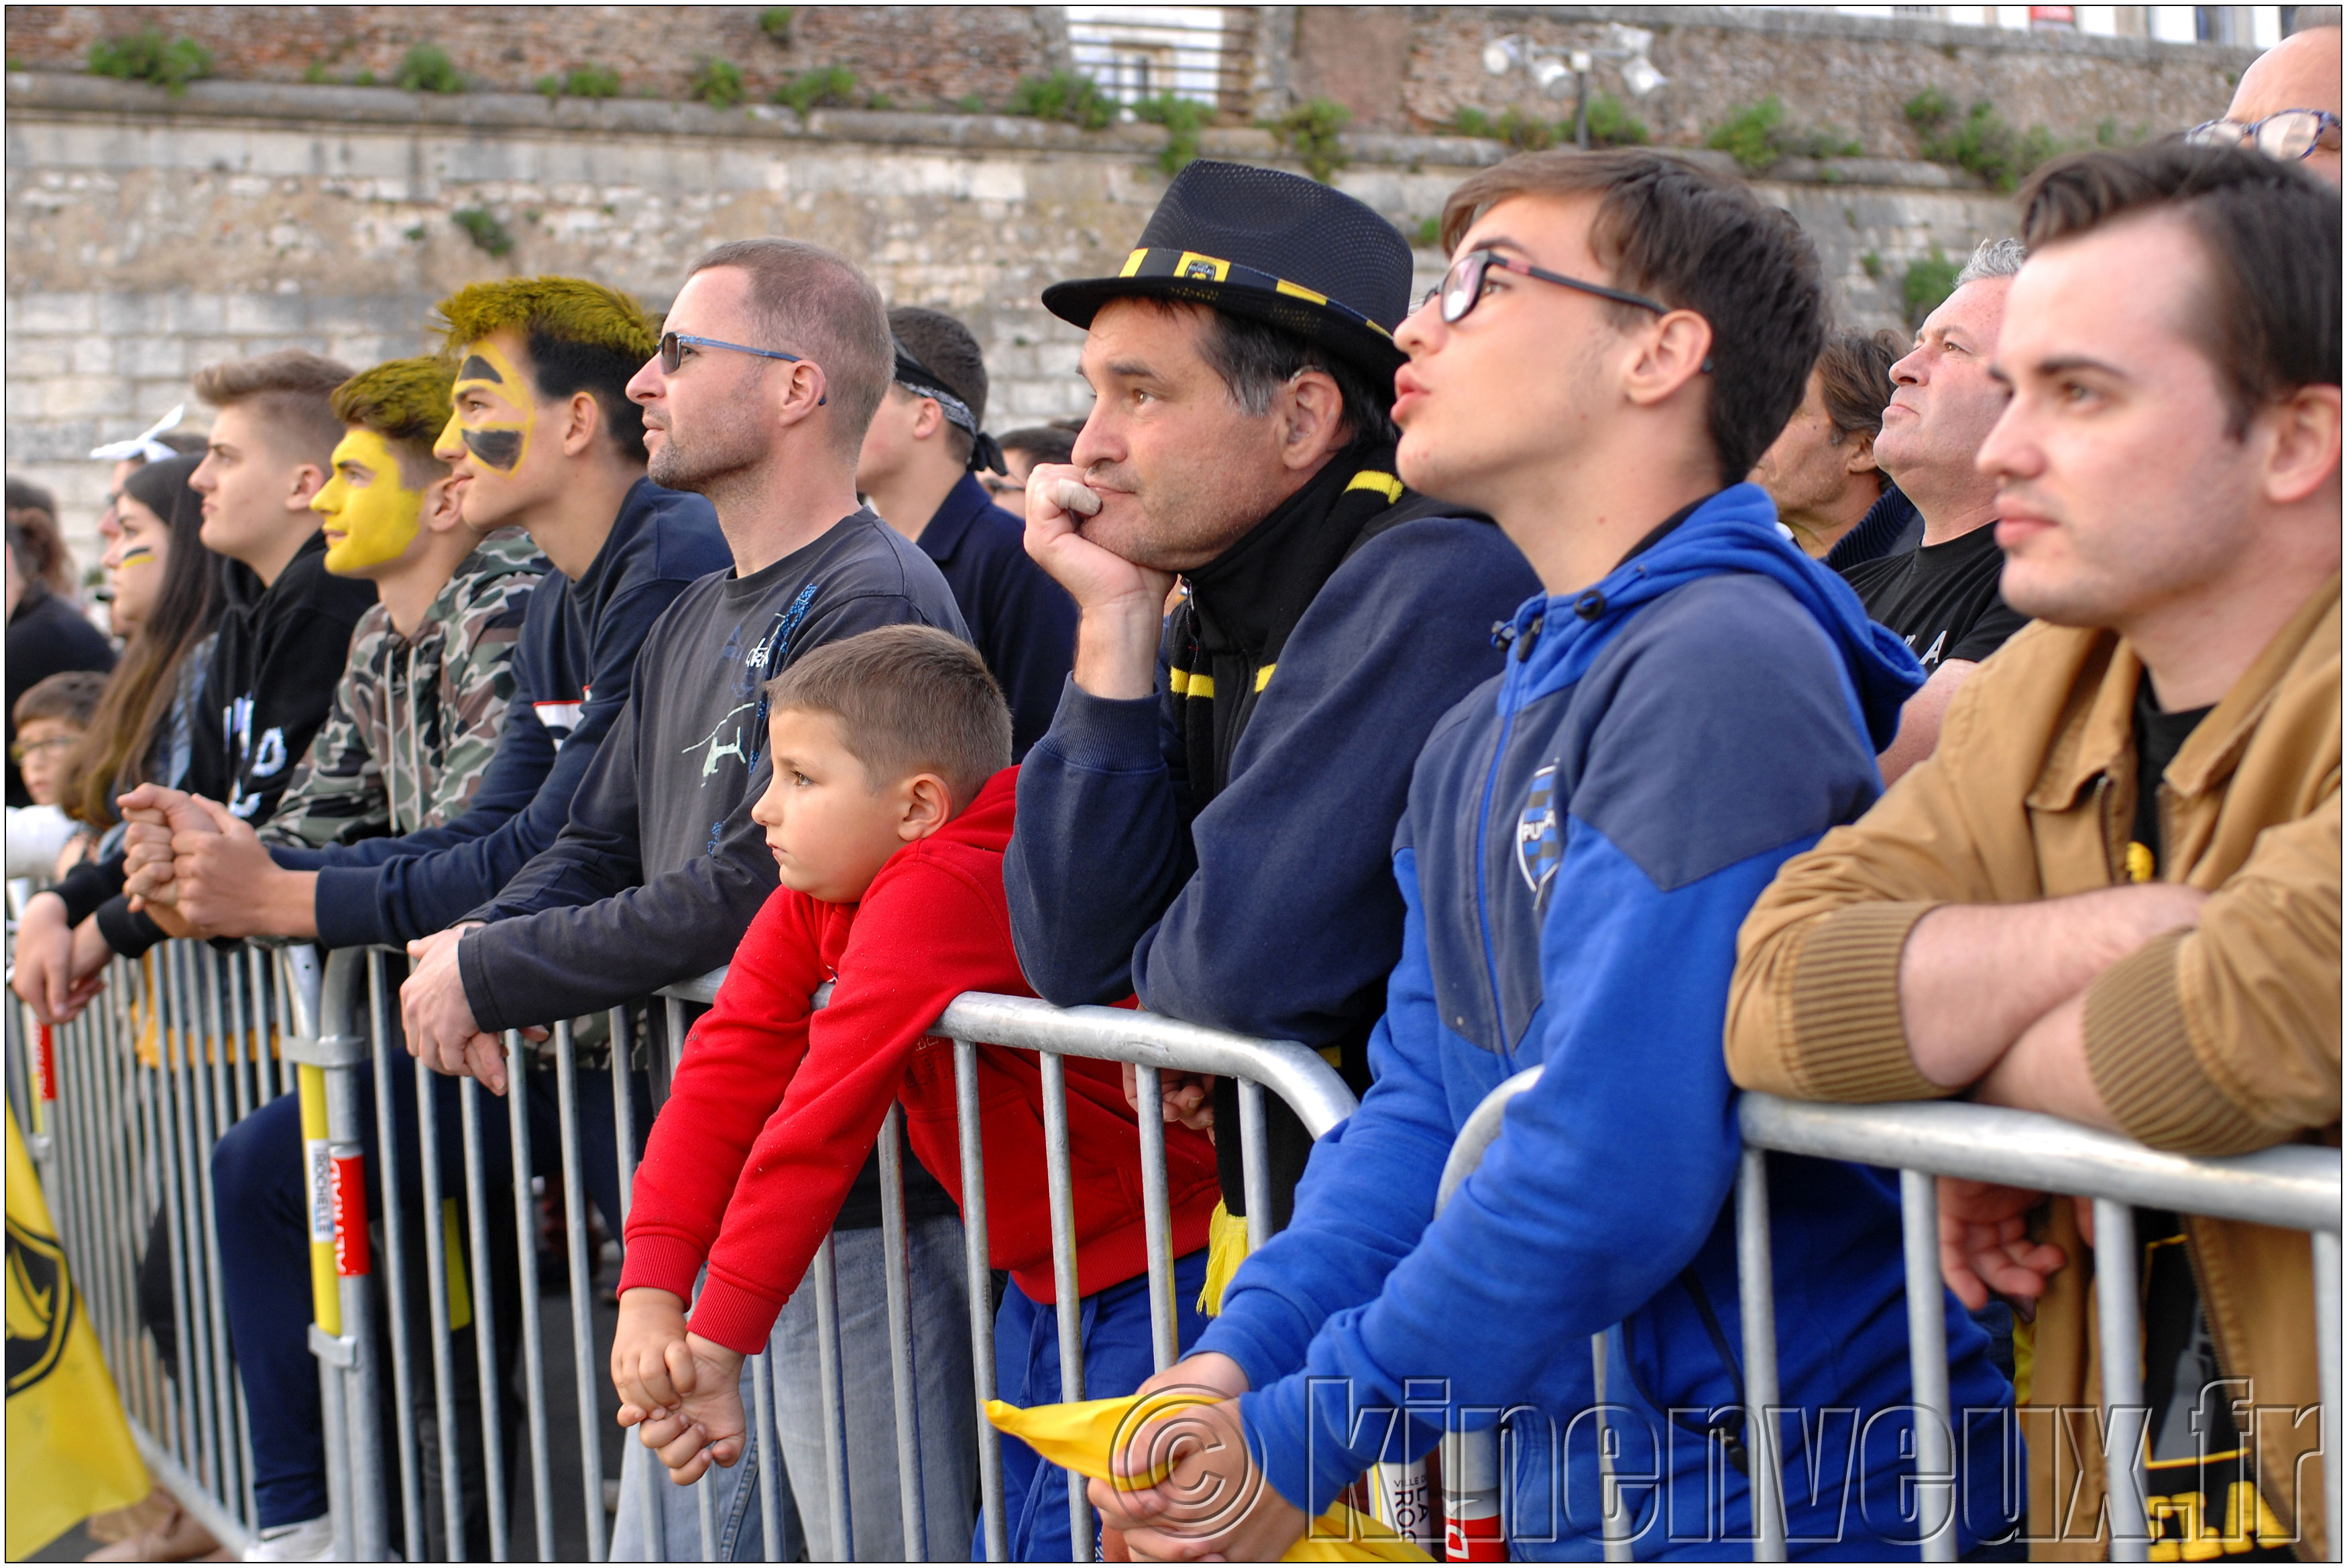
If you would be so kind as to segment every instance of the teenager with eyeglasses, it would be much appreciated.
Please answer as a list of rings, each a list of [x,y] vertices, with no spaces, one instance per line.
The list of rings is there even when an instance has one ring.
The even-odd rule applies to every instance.
[[[778,869],[752,812],[771,775],[763,688],[805,652],[882,626],[917,624],[968,636],[948,585],[928,557],[857,502],[853,478],[863,435],[891,380],[894,351],[877,291],[849,262],[817,245],[759,238],[719,246],[697,261],[666,315],[670,342],[649,355],[626,389],[641,412],[651,481],[707,498],[732,557],[678,597],[643,642],[631,696],[580,783],[561,835],[498,891],[444,933],[409,946],[415,966],[401,993],[411,1049],[440,1073],[472,1075],[501,1094],[511,1072],[498,1033],[608,1009],[725,964],[777,884]],[[976,1477],[961,1232],[949,1195],[907,1160],[906,1201],[932,1541],[966,1532]],[[891,1475],[897,1451],[884,1313],[845,1322],[850,1378],[848,1441],[856,1474]],[[821,1474],[820,1400],[812,1291],[785,1308],[774,1341],[781,1426],[801,1478]],[[835,1228],[843,1299],[880,1302],[882,1262],[876,1163],[868,1159]],[[733,1550],[761,1555],[755,1485],[774,1482],[774,1456],[744,1454],[715,1473]],[[688,1408],[713,1436],[740,1415],[747,1384],[712,1358]],[[859,1490],[853,1531],[857,1547],[892,1556],[899,1522],[892,1481]],[[501,461],[558,433],[485,422],[466,440],[479,461]],[[663,1510],[667,1561],[698,1552],[697,1511],[681,1492]],[[615,1558],[645,1544],[641,1486],[624,1486],[612,1543]],[[802,1511],[817,1560],[841,1556],[821,1535],[827,1512],[810,1494]],[[629,1473],[644,1462],[644,1448],[629,1443]]]
[[[2336,24],[2299,31],[2260,56],[2243,74],[2225,118],[2204,123],[2188,133],[2188,139],[2200,145],[2250,148],[2280,161],[2299,162],[2336,186],[2342,181],[2342,32]]]

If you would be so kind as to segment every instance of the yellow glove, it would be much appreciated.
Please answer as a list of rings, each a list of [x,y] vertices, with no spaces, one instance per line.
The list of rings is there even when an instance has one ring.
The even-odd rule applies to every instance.
[[[1111,1480],[1110,1461],[1122,1438],[1181,1407],[1214,1402],[1195,1394],[1167,1390],[1160,1393],[1020,1409],[998,1400],[988,1401],[987,1415],[996,1428],[1028,1443],[1045,1461],[1092,1479]],[[1288,1549],[1282,1560],[1292,1563],[1431,1563],[1432,1557],[1378,1522],[1339,1502],[1312,1522],[1304,1537]],[[1118,1480],[1114,1484],[1133,1489],[1163,1481],[1171,1470],[1159,1468],[1142,1483]]]

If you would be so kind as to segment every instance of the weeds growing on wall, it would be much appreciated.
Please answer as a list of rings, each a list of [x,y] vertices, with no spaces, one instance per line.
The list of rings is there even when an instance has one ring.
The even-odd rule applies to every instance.
[[[1831,127],[1788,127],[1782,101],[1773,93],[1757,104],[1737,110],[1713,128],[1705,141],[1708,148],[1727,152],[1748,173],[1761,173],[1786,157],[1803,157],[1820,159],[1863,154],[1863,144],[1855,137]]]
[[[1541,150],[1554,146],[1576,146],[1575,122],[1570,116],[1553,122],[1525,115],[1512,106],[1495,118],[1481,109],[1470,107],[1457,110],[1451,127],[1454,134],[1499,140],[1520,150]],[[1593,96],[1588,108],[1588,127],[1591,148],[1648,145],[1648,127],[1629,114],[1617,97],[1601,93]]]
[[[780,46],[788,47],[793,41],[793,28],[795,6],[767,6],[761,11],[759,25],[762,33]]]
[[[794,76],[774,90],[774,102],[789,106],[803,117],[817,107],[854,107],[859,102],[857,76],[853,70],[841,65],[814,69]]]
[[[1936,245],[1926,259],[1910,264],[1901,280],[1901,300],[1911,328],[1919,329],[1924,319],[1952,292],[1956,278],[1961,270],[1961,263],[1947,257]]]
[[[173,97],[182,96],[189,82],[211,76],[214,62],[209,51],[185,36],[168,40],[159,29],[149,27],[128,36],[98,41],[91,46],[87,67],[90,73],[128,81],[144,81],[161,86]]]
[[[560,76],[550,75],[539,77],[535,89],[551,99],[566,97],[597,99],[618,97],[621,91],[621,80],[616,69],[601,65],[591,64],[571,69]]]
[[[1904,106],[1904,116],[1918,135],[1924,158],[1963,168],[1999,190],[2012,191],[2034,168],[2064,149],[2055,137],[2041,125],[2023,130],[2009,123],[1988,100],[1976,101],[1960,118],[1953,101],[1936,87],[1925,88]],[[2114,139],[2117,134],[2116,123],[2108,121]]]
[[[1341,145],[1340,133],[1352,117],[1349,109],[1327,97],[1316,97],[1292,107],[1285,115],[1265,124],[1302,163],[1313,179],[1330,184],[1335,174],[1345,167],[1348,160]]]
[[[729,108],[743,101],[746,92],[741,70],[730,62],[703,56],[688,83],[688,97],[720,109]]]
[[[1102,93],[1091,76],[1061,69],[1044,76],[1021,77],[1014,90],[1009,110],[1012,115],[1072,123],[1089,130],[1105,128],[1114,120],[1117,106]]]
[[[426,44],[414,46],[405,57],[395,77],[395,86],[406,90],[450,94],[465,91],[466,83],[446,53],[436,46]]]
[[[1136,118],[1167,127],[1170,142],[1158,159],[1163,171],[1171,176],[1200,155],[1200,133],[1211,113],[1206,104],[1169,93],[1140,100],[1132,106]]]
[[[493,258],[502,258],[514,249],[516,241],[510,231],[487,209],[471,208],[456,210],[451,214],[451,221],[465,232],[476,247]]]

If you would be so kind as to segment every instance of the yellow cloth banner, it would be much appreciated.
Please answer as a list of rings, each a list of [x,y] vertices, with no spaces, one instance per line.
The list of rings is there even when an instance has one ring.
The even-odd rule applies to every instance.
[[[1024,1441],[1049,1462],[1093,1479],[1109,1480],[1111,1456],[1122,1440],[1129,1440],[1142,1426],[1186,1406],[1213,1402],[1199,1396],[1168,1392],[1019,1409],[997,1400],[987,1402],[987,1417],[999,1430]],[[1305,1536],[1289,1548],[1281,1561],[1294,1563],[1430,1563],[1430,1555],[1376,1520],[1338,1502],[1310,1524]],[[1151,1484],[1165,1479],[1163,1468],[1150,1475]]]
[[[21,1561],[95,1512],[138,1503],[151,1488],[84,1307],[75,1291],[36,1173],[10,1109],[6,1132],[6,1556]]]

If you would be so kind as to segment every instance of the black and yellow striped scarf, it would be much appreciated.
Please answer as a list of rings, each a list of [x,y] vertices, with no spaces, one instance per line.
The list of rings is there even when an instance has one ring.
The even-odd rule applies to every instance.
[[[1168,626],[1171,692],[1184,743],[1193,807],[1200,809],[1227,784],[1234,752],[1297,621],[1368,527],[1394,510],[1406,493],[1395,473],[1393,446],[1359,443],[1339,453],[1245,536],[1213,562],[1187,575],[1191,593]]]

